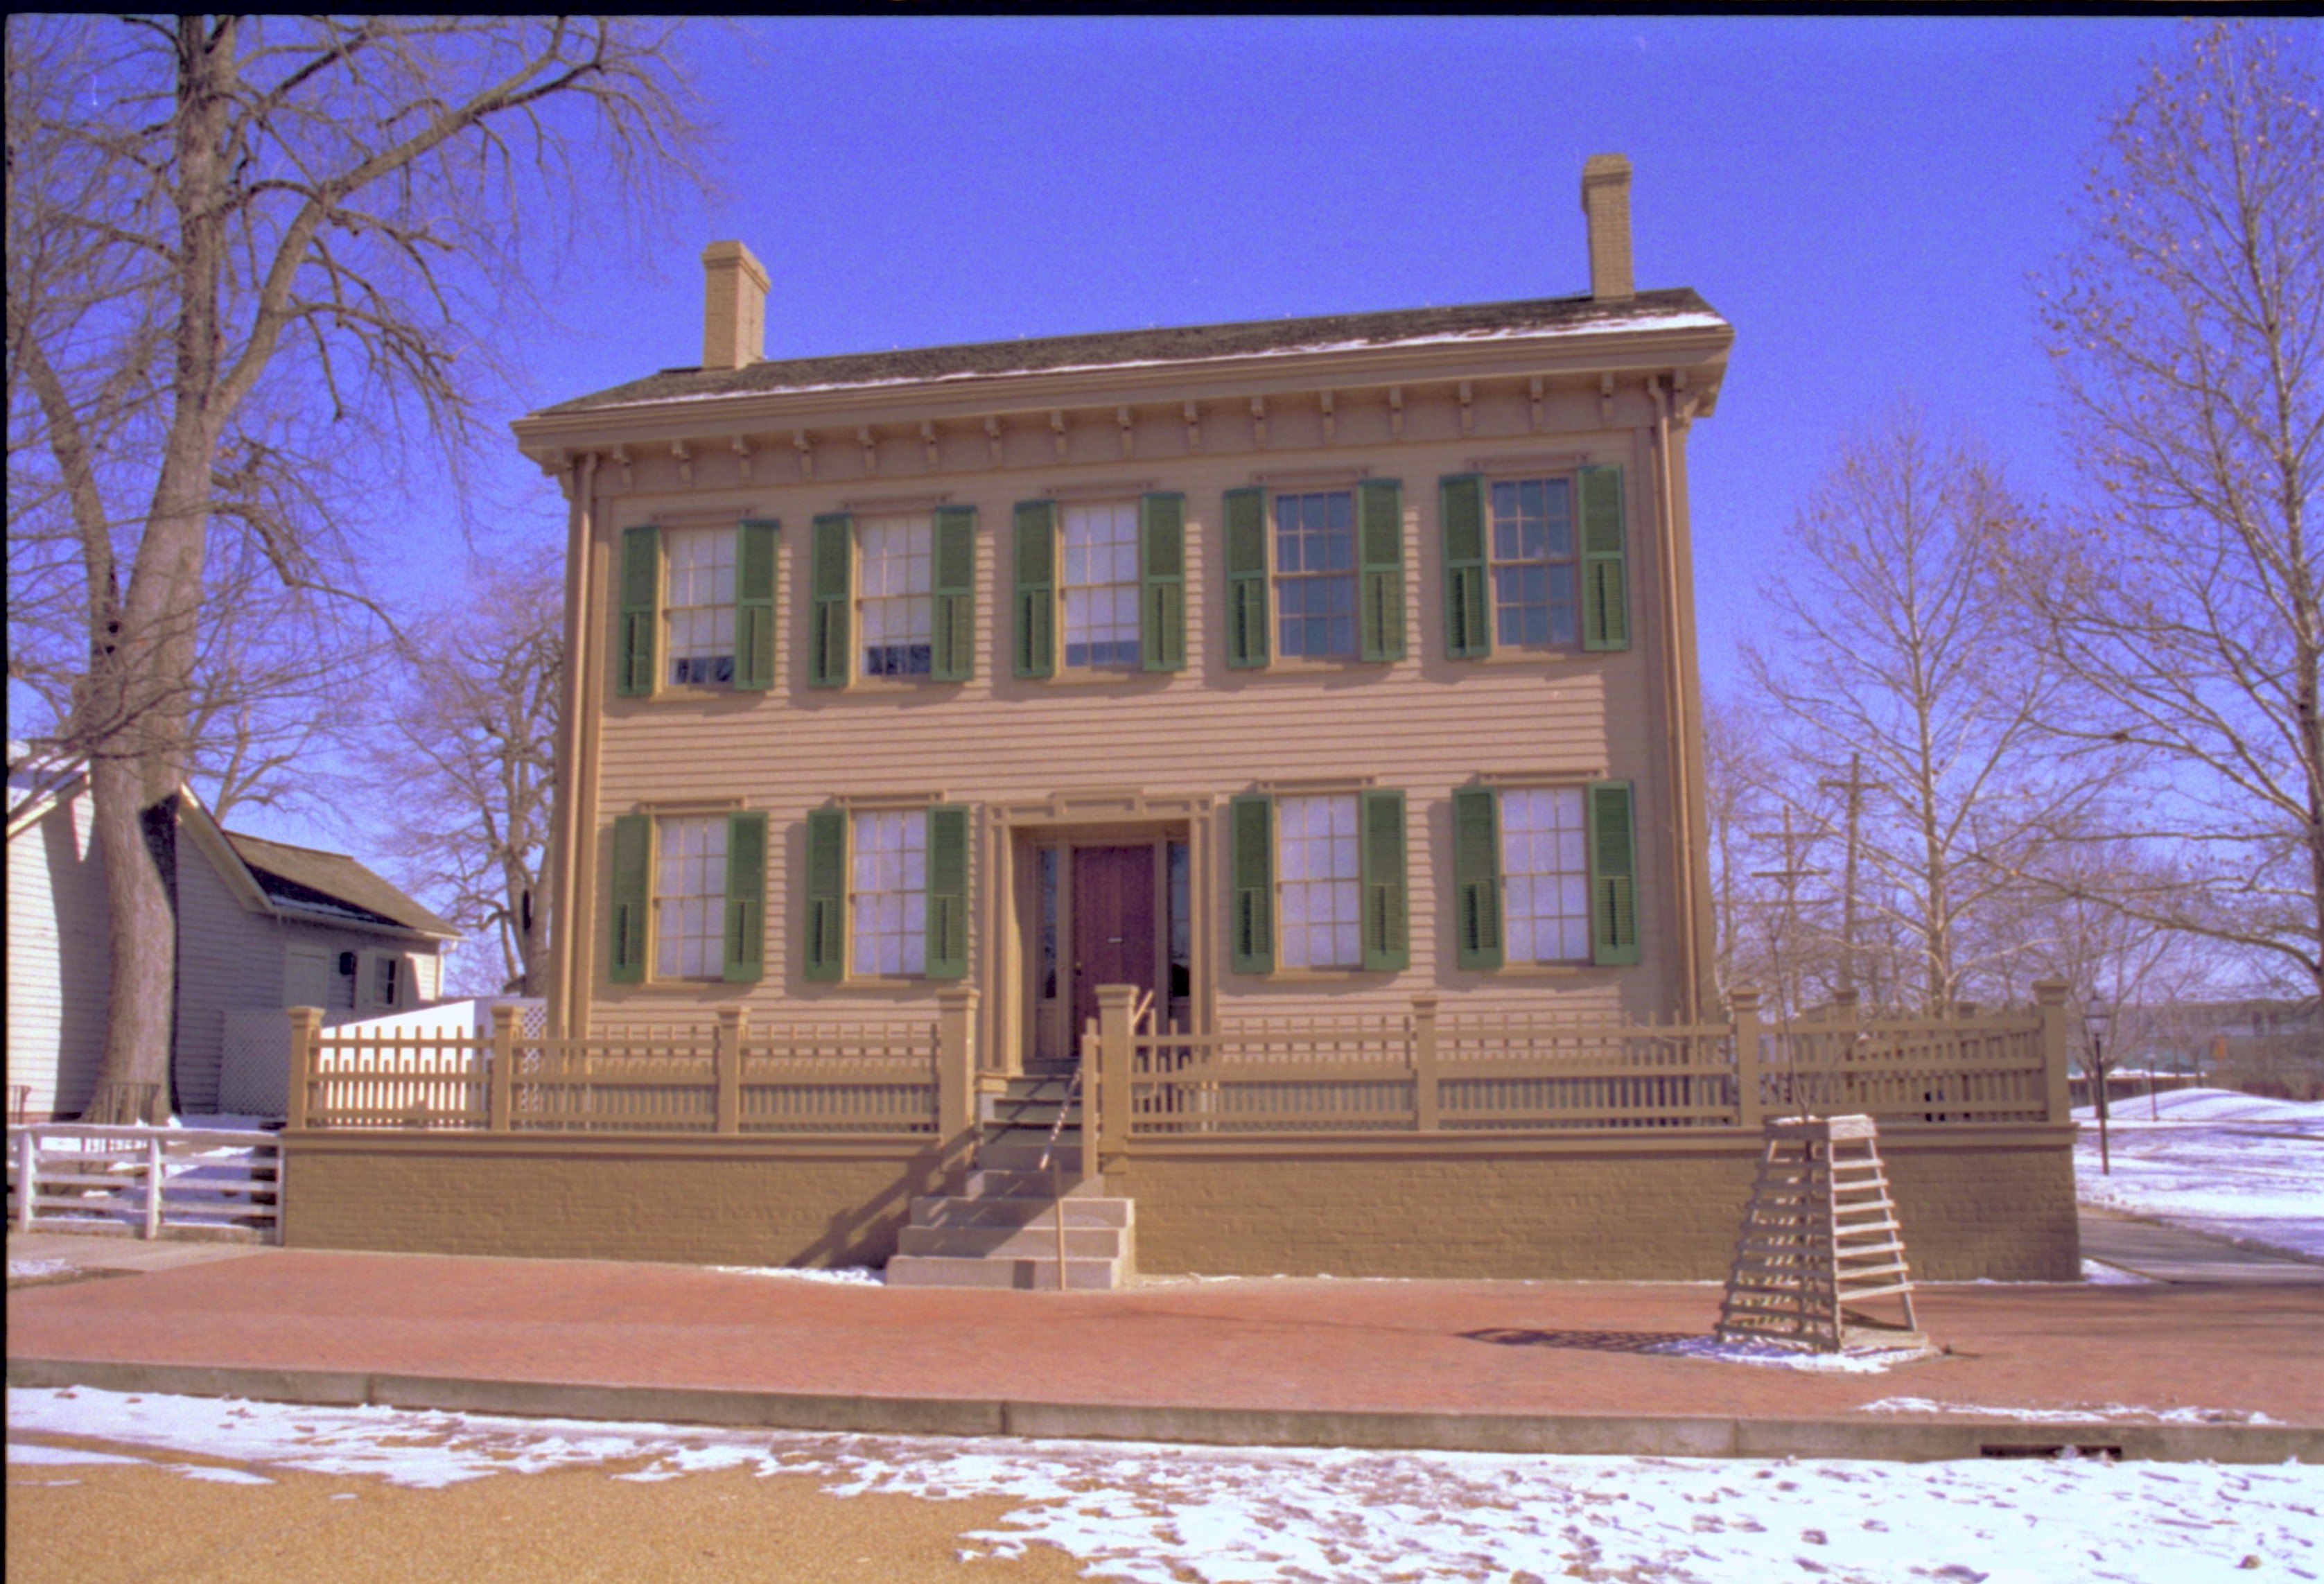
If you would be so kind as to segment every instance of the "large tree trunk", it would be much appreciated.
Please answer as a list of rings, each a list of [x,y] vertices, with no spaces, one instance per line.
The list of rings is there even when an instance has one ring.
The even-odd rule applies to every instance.
[[[110,1011],[104,1059],[85,1120],[109,1123],[165,1120],[171,1102],[170,1061],[175,1006],[175,919],[173,875],[164,870],[163,859],[174,852],[174,787],[168,801],[148,799],[137,763],[102,756],[90,765],[95,845],[103,857],[109,913]],[[152,827],[169,834],[170,848],[148,838]]]

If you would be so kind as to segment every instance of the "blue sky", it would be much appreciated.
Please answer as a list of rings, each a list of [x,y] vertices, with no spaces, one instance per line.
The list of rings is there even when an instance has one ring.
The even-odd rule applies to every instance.
[[[771,357],[1576,292],[1587,288],[1578,172],[1591,152],[1630,155],[1639,285],[1692,285],[1733,321],[1738,336],[1718,415],[1694,429],[1692,485],[1705,675],[1715,690],[1734,681],[1734,642],[1758,621],[1756,579],[1779,560],[1791,514],[1843,435],[1904,391],[1986,440],[2025,493],[2063,496],[2030,283],[2065,246],[2082,160],[2173,24],[2140,19],[814,19],[706,24],[687,47],[720,141],[706,171],[720,196],[681,205],[663,235],[576,252],[552,286],[564,323],[532,339],[521,406],[540,405],[699,357],[700,245],[715,236],[745,239],[772,274],[766,349]],[[562,540],[563,509],[512,448],[483,505],[499,533]],[[410,532],[453,539],[449,509],[419,501]],[[292,840],[332,838],[289,819],[274,832]]]

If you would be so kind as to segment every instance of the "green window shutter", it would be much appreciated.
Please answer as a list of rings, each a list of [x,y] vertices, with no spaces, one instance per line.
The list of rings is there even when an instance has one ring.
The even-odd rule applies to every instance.
[[[1491,653],[1491,616],[1487,564],[1487,533],[1484,481],[1480,475],[1447,476],[1440,480],[1440,519],[1446,593],[1446,653],[1450,658],[1480,658]]]
[[[844,905],[847,856],[847,814],[842,808],[811,810],[807,820],[806,912],[802,931],[805,945],[804,977],[810,981],[837,981],[844,977],[845,956]]]
[[[1404,527],[1400,482],[1393,480],[1365,480],[1357,486],[1360,560],[1360,654],[1365,661],[1397,661],[1406,655],[1406,606],[1404,586]]]
[[[1266,491],[1254,487],[1226,491],[1224,503],[1227,588],[1228,664],[1232,667],[1262,667],[1269,662],[1268,612]]]
[[[963,978],[967,974],[970,831],[969,811],[964,804],[933,805],[927,812],[926,922],[927,935],[925,973],[930,978]]]
[[[653,820],[648,814],[617,816],[613,822],[613,836],[610,980],[618,984],[642,983],[645,977]]]
[[[1144,496],[1140,503],[1141,632],[1143,669],[1151,672],[1184,670],[1185,663],[1185,498],[1183,495],[1157,493]]]
[[[1630,647],[1627,592],[1627,561],[1622,469],[1618,466],[1600,466],[1578,469],[1581,529],[1583,648],[1587,651],[1619,651]]]
[[[779,525],[778,522],[745,520],[739,524],[736,560],[735,673],[733,685],[739,689],[765,690],[774,682],[776,596]]]
[[[1504,959],[1497,790],[1492,787],[1457,788],[1452,795],[1458,966],[1463,968],[1499,968]]]
[[[620,618],[617,647],[616,691],[621,696],[649,696],[654,691],[656,644],[660,573],[659,533],[655,525],[627,527],[622,536]]]
[[[1637,900],[1636,839],[1632,783],[1609,781],[1591,783],[1588,789],[1588,840],[1591,864],[1590,883],[1594,962],[1600,966],[1632,966],[1641,961]]]
[[[1232,859],[1231,969],[1238,974],[1271,974],[1274,965],[1272,912],[1272,798],[1265,793],[1234,797],[1231,806]]]
[[[1409,966],[1406,903],[1406,838],[1405,794],[1399,790],[1374,790],[1360,793],[1360,866],[1362,916],[1362,967],[1368,971],[1396,971]]]
[[[974,536],[976,515],[973,506],[945,506],[936,511],[934,526],[932,679],[954,682],[972,679],[974,673]]]
[[[1045,678],[1055,674],[1056,579],[1055,571],[1057,508],[1053,500],[1019,502],[1015,509],[1013,548],[1016,593],[1014,674],[1020,678]]]
[[[727,822],[727,866],[725,881],[724,977],[727,982],[755,983],[763,976],[767,816],[760,811],[730,813]]]
[[[853,520],[846,514],[819,515],[814,519],[810,588],[812,606],[809,682],[814,687],[845,687],[850,678]]]

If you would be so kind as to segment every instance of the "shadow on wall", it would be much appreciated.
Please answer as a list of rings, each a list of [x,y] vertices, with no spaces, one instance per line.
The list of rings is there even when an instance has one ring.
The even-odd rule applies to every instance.
[[[76,1117],[88,1107],[101,1067],[106,1042],[110,985],[110,940],[105,867],[93,838],[85,857],[78,850],[75,808],[69,801],[41,820],[59,954],[60,1005],[53,1115]]]

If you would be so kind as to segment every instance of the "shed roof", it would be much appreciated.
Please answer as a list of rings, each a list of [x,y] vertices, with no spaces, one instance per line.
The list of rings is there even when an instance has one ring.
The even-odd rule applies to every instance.
[[[275,842],[228,830],[224,835],[272,903],[291,911],[398,927],[434,936],[457,937],[458,929],[349,856]]]
[[[804,358],[761,360],[738,369],[674,368],[540,410],[546,415],[653,403],[1020,374],[1520,336],[1725,327],[1727,321],[1690,287],[1642,292],[1628,301],[1608,302],[1581,296],[1060,336]]]

